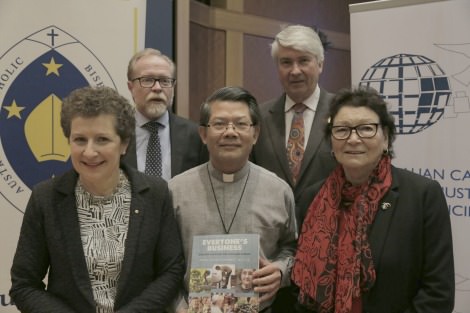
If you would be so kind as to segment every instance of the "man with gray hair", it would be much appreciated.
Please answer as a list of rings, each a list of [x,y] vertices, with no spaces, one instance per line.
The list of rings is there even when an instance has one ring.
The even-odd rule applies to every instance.
[[[275,173],[289,184],[293,190],[296,200],[304,188],[326,177],[336,165],[329,145],[323,138],[323,130],[326,123],[328,108],[333,95],[319,87],[318,82],[324,66],[324,48],[318,33],[309,27],[298,25],[293,25],[287,27],[277,34],[271,46],[271,55],[276,65],[280,82],[284,89],[284,93],[278,98],[270,101],[260,106],[263,123],[259,138],[253,150],[252,157],[253,162]]]
[[[318,84],[324,65],[324,47],[319,35],[313,28],[300,25],[290,25],[277,34],[271,46],[271,54],[277,68],[279,79],[284,91],[280,97],[260,105],[261,116],[263,121],[259,137],[251,156],[253,162],[275,173],[289,184],[297,201],[305,188],[327,177],[337,164],[331,153],[330,144],[324,139],[323,130],[327,122],[328,107],[334,95],[320,88]],[[273,308],[273,312],[290,312],[296,299],[288,288],[282,288],[278,293]],[[300,231],[302,225],[298,225]]]
[[[147,48],[136,53],[129,61],[127,75],[127,83],[136,107],[136,126],[135,137],[131,140],[128,151],[123,161],[143,172],[150,175],[160,176],[166,180],[184,171],[207,161],[207,152],[198,135],[198,128],[196,123],[178,116],[171,111],[176,83],[175,73],[176,69],[173,61],[157,49]]]

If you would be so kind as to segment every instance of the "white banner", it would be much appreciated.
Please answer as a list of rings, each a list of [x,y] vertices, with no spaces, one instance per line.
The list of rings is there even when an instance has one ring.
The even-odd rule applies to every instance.
[[[353,85],[364,84],[372,86],[384,95],[396,120],[398,135],[395,143],[396,159],[392,160],[395,165],[411,170],[440,182],[446,195],[453,229],[454,252],[456,276],[456,299],[454,313],[470,313],[470,249],[468,243],[470,232],[470,145],[467,138],[470,122],[470,0],[434,1],[391,0],[351,5],[351,29],[352,79]]]
[[[80,0],[45,0],[39,1],[1,0],[0,9],[0,206],[0,312],[17,312],[8,294],[11,285],[9,272],[18,237],[24,210],[33,186],[40,181],[61,173],[70,168],[69,147],[58,123],[62,98],[75,88],[90,85],[95,86],[104,85],[112,87],[131,100],[126,83],[127,64],[133,54],[144,47],[146,0]]]

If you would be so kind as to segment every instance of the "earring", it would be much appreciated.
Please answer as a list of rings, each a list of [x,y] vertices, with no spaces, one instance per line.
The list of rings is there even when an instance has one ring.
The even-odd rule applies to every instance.
[[[389,155],[389,149],[387,148],[383,150],[383,154],[385,155]]]

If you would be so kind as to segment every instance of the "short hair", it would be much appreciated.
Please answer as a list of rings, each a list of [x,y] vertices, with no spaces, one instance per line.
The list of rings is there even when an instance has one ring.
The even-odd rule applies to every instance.
[[[324,48],[320,37],[318,33],[313,29],[309,27],[301,25],[291,25],[286,27],[280,32],[276,36],[274,40],[271,45],[271,55],[274,60],[277,60],[278,54],[279,46],[296,50],[309,53],[313,55],[317,58],[318,62],[324,62]]]
[[[200,112],[200,125],[205,127],[208,123],[210,118],[211,112],[211,103],[217,101],[228,101],[241,102],[245,103],[248,107],[253,125],[260,125],[260,112],[256,98],[250,93],[246,90],[241,87],[230,86],[228,87],[224,87],[217,90],[211,95],[207,98],[205,102],[201,105]]]
[[[89,118],[96,117],[103,114],[108,114],[116,117],[115,126],[116,132],[123,142],[129,142],[130,138],[134,135],[135,129],[135,112],[133,107],[126,98],[122,96],[115,90],[107,86],[95,87],[89,86],[77,89],[71,92],[63,101],[61,113],[61,126],[65,137],[69,138],[71,133],[71,123],[73,118],[80,117]]]
[[[156,49],[150,48],[146,48],[134,54],[132,58],[130,60],[128,66],[127,73],[127,77],[128,81],[130,81],[136,77],[132,77],[135,65],[138,60],[145,56],[149,56],[151,55],[159,57],[165,60],[170,65],[170,69],[173,77],[171,78],[175,78],[176,65],[175,64],[170,57],[167,56],[160,51]]]
[[[376,113],[379,118],[380,124],[388,139],[388,154],[392,157],[394,156],[393,147],[393,142],[396,136],[396,129],[393,115],[388,111],[387,104],[381,95],[374,89],[371,87],[361,86],[353,89],[342,89],[336,94],[331,103],[329,111],[329,118],[325,130],[325,135],[328,140],[330,140],[333,123],[336,116],[340,109],[345,106],[358,107],[365,107]]]

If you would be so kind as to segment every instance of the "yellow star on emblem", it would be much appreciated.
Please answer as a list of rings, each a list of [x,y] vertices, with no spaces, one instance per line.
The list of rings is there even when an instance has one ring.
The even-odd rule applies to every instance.
[[[15,100],[13,100],[13,103],[9,106],[4,106],[4,109],[8,111],[9,112],[7,118],[8,119],[14,116],[18,117],[20,120],[21,118],[20,112],[26,107],[21,107],[17,105]]]
[[[57,76],[61,76],[59,74],[59,68],[63,66],[63,64],[56,64],[54,59],[55,58],[51,57],[51,61],[48,63],[43,63],[41,64],[47,68],[47,71],[46,76],[47,76],[53,73],[57,75]]]

